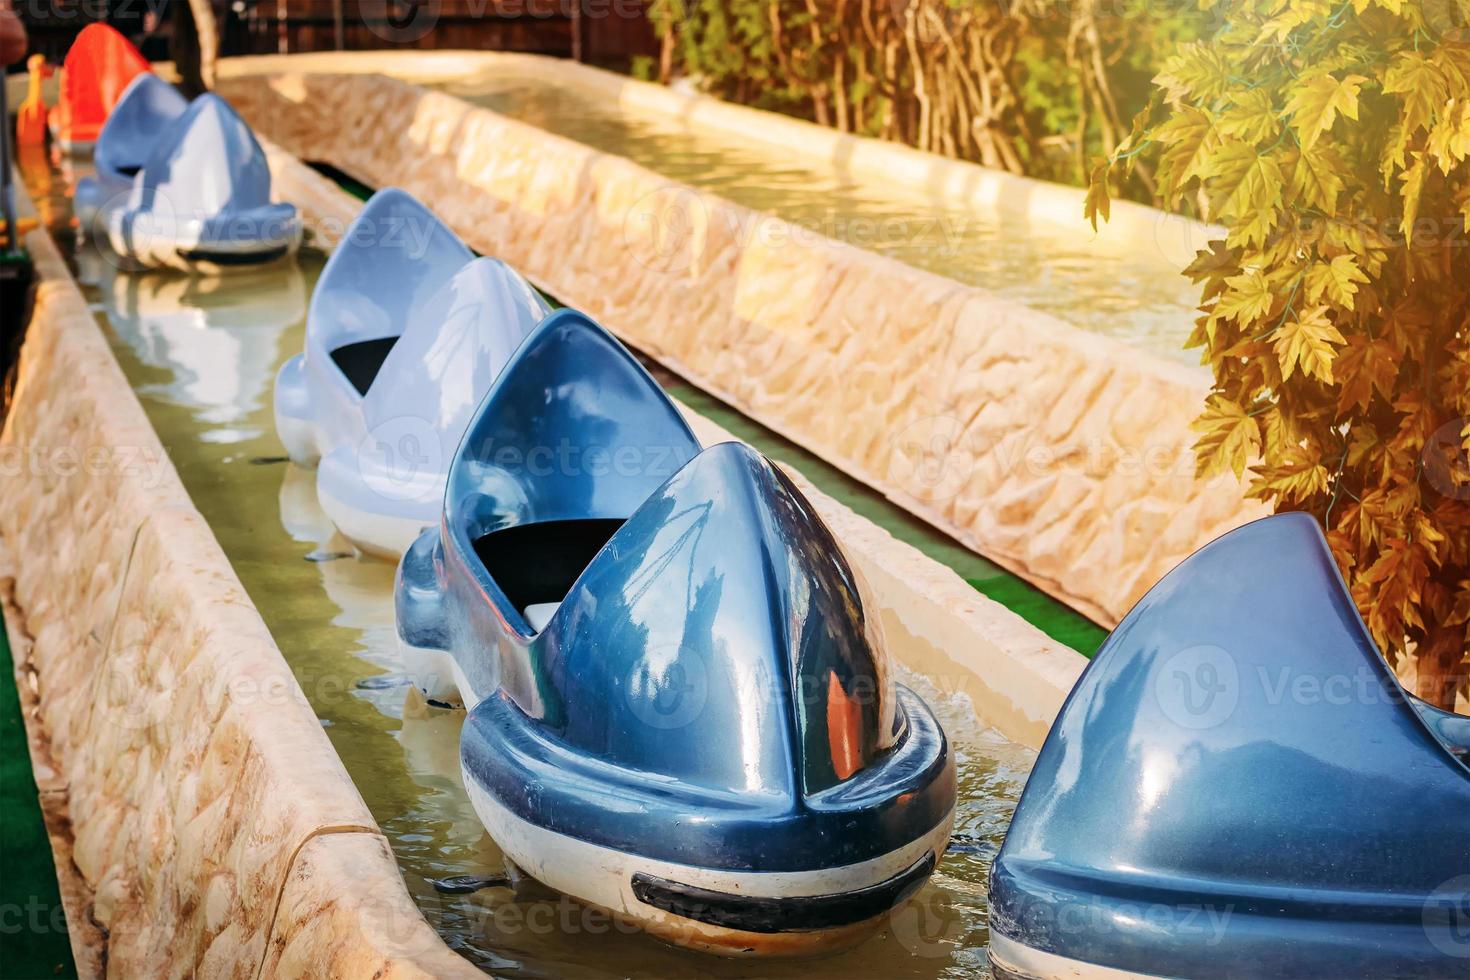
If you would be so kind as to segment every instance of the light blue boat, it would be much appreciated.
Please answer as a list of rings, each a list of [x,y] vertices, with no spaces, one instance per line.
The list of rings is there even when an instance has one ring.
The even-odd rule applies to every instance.
[[[1302,514],[1284,514],[1243,526],[1199,550],[1155,586],[1123,620],[1094,658],[1064,706],[1039,756],[993,870],[990,891],[991,962],[999,977],[1445,977],[1470,973],[1470,719],[1433,709],[1405,693],[1366,632],[1315,521]]]
[[[536,879],[678,944],[729,954],[807,953],[854,943],[881,926],[891,909],[924,883],[948,843],[955,802],[954,759],[939,723],[916,695],[895,683],[883,637],[864,584],[810,504],[770,462],[746,446],[728,442],[703,450],[668,397],[619,343],[579,312],[561,311],[547,318],[522,345],[480,407],[451,465],[441,524],[422,533],[401,561],[396,588],[397,623],[405,664],[428,698],[467,705],[460,754],[466,788],[476,811],[510,863]]]
[[[151,72],[142,72],[130,82],[101,130],[94,152],[94,173],[77,182],[73,206],[81,230],[85,235],[106,237],[105,211],[126,205],[136,177],[147,162],[154,148],[170,127],[188,108],[189,102],[175,87]]]
[[[250,128],[226,102],[211,93],[196,98],[154,144],[124,204],[106,211],[107,240],[118,256],[144,267],[213,271],[226,267],[264,263],[294,254],[302,239],[302,222],[294,205],[271,202],[271,176],[265,154]]]
[[[276,429],[293,462],[316,466],[319,503],[345,536],[365,551],[397,558],[425,526],[438,523],[449,460],[477,406],[515,349],[548,312],[548,306],[520,275],[496,259],[476,258],[440,220],[407,193],[392,188],[377,193],[362,210],[322,272],[308,314],[304,352],[289,359],[278,373],[275,394]]]

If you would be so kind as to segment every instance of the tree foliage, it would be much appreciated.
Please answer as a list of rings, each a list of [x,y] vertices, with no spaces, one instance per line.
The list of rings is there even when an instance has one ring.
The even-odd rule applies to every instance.
[[[642,66],[665,81],[678,72],[698,78],[709,91],[724,98],[800,115],[840,130],[905,142],[926,150],[1016,172],[1079,184],[1085,182],[1087,160],[1112,151],[1127,133],[1127,122],[1149,97],[1149,81],[1167,51],[1199,34],[1205,17],[1185,3],[1165,14],[1147,0],[668,0],[656,0],[650,10],[664,41],[660,64]],[[1144,200],[1153,196],[1148,167],[1136,168],[1125,191]]]
[[[1228,234],[1200,253],[1187,271],[1202,287],[1202,309],[1189,345],[1200,347],[1214,374],[1213,393],[1196,424],[1200,470],[1249,472],[1249,493],[1280,509],[1309,511],[1319,519],[1366,623],[1390,661],[1416,657],[1419,695],[1447,705],[1465,679],[1470,624],[1470,247],[1470,0],[1234,0],[1213,37],[1181,46],[1156,76],[1157,95],[1094,178],[1087,205],[1093,221],[1108,214],[1109,186],[1143,159],[1154,161],[1158,191],[1171,205],[1196,204]]]

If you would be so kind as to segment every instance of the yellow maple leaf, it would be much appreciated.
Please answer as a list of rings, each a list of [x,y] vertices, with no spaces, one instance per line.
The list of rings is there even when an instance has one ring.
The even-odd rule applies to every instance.
[[[1218,142],[1214,125],[1209,115],[1193,107],[1182,107],[1171,120],[1160,126],[1157,139],[1167,147],[1161,155],[1158,172],[1163,197],[1173,199],[1190,180],[1206,176],[1209,171],[1209,157]]]
[[[1233,471],[1237,478],[1241,478],[1248,461],[1259,453],[1261,446],[1260,430],[1255,419],[1248,416],[1238,403],[1220,394],[1215,394],[1209,398],[1205,412],[1190,425],[1192,429],[1201,434],[1195,446],[1199,471],[1203,474],[1222,472],[1226,469]]]
[[[1417,51],[1408,51],[1399,55],[1386,71],[1383,84],[1384,94],[1400,94],[1404,96],[1404,105],[1401,123],[1405,138],[1430,125],[1436,111],[1448,98],[1447,82],[1440,68],[1429,58]]]
[[[1305,289],[1308,300],[1315,303],[1325,295],[1331,302],[1349,310],[1353,309],[1354,299],[1359,283],[1367,283],[1369,279],[1359,266],[1354,256],[1346,254],[1334,257],[1330,262],[1316,262],[1308,272],[1305,279]]]
[[[1315,147],[1311,150],[1298,153],[1291,167],[1289,185],[1292,198],[1328,213],[1335,211],[1338,198],[1344,187],[1341,160],[1322,151],[1321,147]]]
[[[1274,300],[1270,285],[1262,273],[1256,269],[1225,279],[1229,290],[1222,295],[1215,310],[1220,316],[1235,320],[1245,326],[1268,314]]]
[[[1368,78],[1360,75],[1349,75],[1342,79],[1324,73],[1315,76],[1297,86],[1288,100],[1285,112],[1292,117],[1292,124],[1297,131],[1303,150],[1310,150],[1321,135],[1331,129],[1339,114],[1351,120],[1358,119],[1359,91]]]
[[[1305,376],[1318,378],[1327,383],[1333,383],[1332,364],[1337,352],[1334,346],[1345,343],[1344,338],[1328,318],[1326,305],[1318,305],[1306,309],[1295,319],[1284,324],[1275,332],[1273,347],[1281,367],[1284,380],[1288,380],[1298,367]]]

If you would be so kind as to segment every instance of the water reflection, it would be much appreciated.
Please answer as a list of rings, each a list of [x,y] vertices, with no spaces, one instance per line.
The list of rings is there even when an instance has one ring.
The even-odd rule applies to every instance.
[[[756,210],[775,214],[799,226],[1002,295],[1075,325],[1189,364],[1198,364],[1198,353],[1182,350],[1191,328],[1199,292],[1180,274],[1193,249],[1182,249],[1179,223],[1161,215],[1155,248],[1121,249],[1097,246],[1078,205],[1075,227],[956,205],[931,198],[924,191],[844,173],[829,165],[708,129],[693,134],[676,119],[621,111],[614,100],[594,99],[582,91],[524,79],[502,68],[433,87],[606,152],[618,154],[672,179],[704,189]]]
[[[199,437],[218,442],[239,442],[261,435],[260,430],[240,425],[269,401],[274,371],[282,356],[281,336],[305,316],[307,300],[305,279],[294,262],[275,269],[211,279],[160,273],[126,274],[109,261],[91,262],[88,271],[98,276],[96,285],[113,331],[147,366],[163,370],[166,379],[141,386],[139,390],[192,407],[204,425]]]

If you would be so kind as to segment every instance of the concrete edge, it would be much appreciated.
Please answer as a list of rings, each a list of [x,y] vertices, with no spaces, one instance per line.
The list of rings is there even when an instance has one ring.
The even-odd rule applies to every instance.
[[[905,144],[849,134],[780,113],[735,104],[704,94],[644,81],[569,60],[527,53],[448,50],[429,52],[405,51],[324,52],[227,58],[218,63],[221,78],[262,71],[309,70],[332,72],[389,73],[406,80],[433,84],[471,76],[491,66],[511,65],[527,76],[573,85],[617,101],[622,108],[681,120],[686,126],[704,126],[834,165],[849,171],[920,187],[935,200],[990,209],[1054,225],[1069,232],[1086,235],[1091,243],[1122,252],[1145,246],[1177,250],[1187,264],[1186,249],[1201,248],[1210,240],[1223,238],[1226,230],[1128,200],[1113,201],[1110,219],[1093,231],[1082,218],[1085,190],[920,151]]]
[[[390,850],[216,540],[189,499],[48,232],[36,230],[25,239],[36,266],[38,299],[22,353],[16,396],[0,437],[0,451],[24,462],[0,474],[0,547],[6,622],[30,698],[24,714],[42,793],[79,970],[84,974],[272,976],[282,948],[333,950],[347,972],[384,976],[481,975],[440,941],[412,902]],[[76,459],[98,450],[118,456],[156,455],[162,468],[144,467],[158,482],[125,470],[59,469],[60,452]],[[330,837],[329,851],[358,851],[351,865],[317,862],[305,875],[302,856]],[[35,213],[23,184],[16,183],[22,211]],[[230,802],[225,811],[208,816],[221,792]],[[302,893],[314,895],[309,915],[301,913]],[[133,551],[149,552],[136,570]]]

